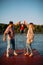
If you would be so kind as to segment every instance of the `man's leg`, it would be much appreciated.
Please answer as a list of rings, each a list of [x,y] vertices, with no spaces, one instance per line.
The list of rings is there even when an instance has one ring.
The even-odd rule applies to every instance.
[[[7,43],[7,52],[6,56],[9,57],[9,52],[10,44],[10,40],[8,40]]]
[[[11,43],[14,51],[14,55],[18,55],[17,54],[15,51],[15,40],[13,39],[12,38]]]

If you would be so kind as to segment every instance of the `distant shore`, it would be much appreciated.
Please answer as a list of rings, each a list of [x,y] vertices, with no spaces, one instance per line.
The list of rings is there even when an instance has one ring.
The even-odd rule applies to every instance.
[[[34,33],[37,34],[43,34],[43,25],[34,25],[35,28]],[[9,24],[1,24],[0,22],[0,34],[3,34],[8,25]],[[14,23],[14,29],[15,33],[20,33],[20,25],[15,25]],[[25,32],[23,33],[27,33],[28,28],[25,26],[24,28]]]

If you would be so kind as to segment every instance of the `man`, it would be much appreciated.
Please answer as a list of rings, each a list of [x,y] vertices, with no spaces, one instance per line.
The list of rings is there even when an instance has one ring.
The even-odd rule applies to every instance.
[[[4,33],[3,41],[5,41],[6,40],[6,36],[7,34],[7,52],[6,56],[9,57],[9,52],[10,44],[11,44],[14,51],[14,55],[18,56],[17,55],[17,53],[15,51],[15,41],[14,34],[15,36],[14,30],[14,26],[12,20],[11,22],[10,20],[9,25],[6,29]]]

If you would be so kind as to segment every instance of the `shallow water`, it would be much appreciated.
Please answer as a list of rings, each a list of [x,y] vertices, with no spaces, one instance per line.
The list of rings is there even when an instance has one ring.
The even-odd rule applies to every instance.
[[[31,46],[32,46],[32,48],[37,50],[42,56],[43,54],[43,34],[35,34],[34,39],[34,40]],[[26,47],[26,34],[16,34],[15,37],[15,48],[18,49],[25,49]],[[0,35],[0,58],[2,56],[5,51],[7,47],[7,41],[5,42],[3,42],[3,35]]]

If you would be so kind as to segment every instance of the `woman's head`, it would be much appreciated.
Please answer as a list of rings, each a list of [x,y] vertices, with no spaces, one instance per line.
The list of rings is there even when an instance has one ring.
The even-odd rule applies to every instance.
[[[34,28],[34,24],[33,23],[29,23],[29,28],[35,29]]]

